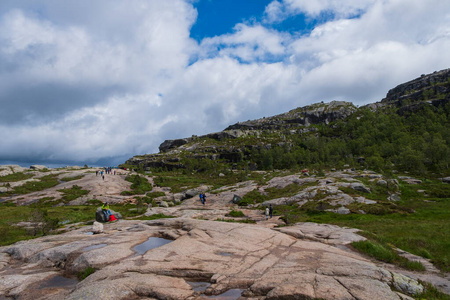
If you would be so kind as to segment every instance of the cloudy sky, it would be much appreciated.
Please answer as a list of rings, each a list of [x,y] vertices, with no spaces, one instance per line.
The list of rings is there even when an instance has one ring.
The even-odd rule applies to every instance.
[[[236,122],[279,114],[294,108],[321,101],[344,100],[360,105],[381,100],[390,88],[424,74],[450,67],[450,1],[441,0],[77,0],[0,0],[0,163],[15,162],[24,165],[36,163],[49,164],[116,165],[135,155],[158,152],[158,146],[165,140],[219,131]]]

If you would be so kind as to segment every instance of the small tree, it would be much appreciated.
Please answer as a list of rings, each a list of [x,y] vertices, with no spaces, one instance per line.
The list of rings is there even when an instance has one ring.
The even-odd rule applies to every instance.
[[[48,211],[44,209],[38,208],[31,212],[30,222],[34,223],[33,224],[33,235],[35,236],[42,232],[43,235],[47,235],[50,231],[57,228],[59,221],[57,218],[53,219],[48,216]]]

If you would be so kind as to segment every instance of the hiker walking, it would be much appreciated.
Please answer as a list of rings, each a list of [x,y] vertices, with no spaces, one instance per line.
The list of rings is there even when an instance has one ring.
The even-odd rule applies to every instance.
[[[202,204],[204,204],[204,202],[203,197],[204,197],[203,193],[200,193],[199,196],[199,198]]]
[[[206,194],[203,194],[203,205],[205,205],[206,201]]]
[[[273,215],[273,208],[271,203],[269,206],[269,215],[271,219]]]
[[[269,216],[269,207],[266,207],[265,212],[266,220],[268,220]]]

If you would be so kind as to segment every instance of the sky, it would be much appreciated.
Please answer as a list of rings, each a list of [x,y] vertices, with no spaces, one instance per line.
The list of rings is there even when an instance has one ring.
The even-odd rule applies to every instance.
[[[349,101],[359,106],[381,100],[392,87],[420,76],[450,67],[450,1],[444,0],[163,0],[0,0],[0,164],[13,163],[22,164],[115,166],[136,155],[158,153],[158,147],[164,140],[181,138],[220,131],[237,122],[271,116],[313,103],[337,100]]]

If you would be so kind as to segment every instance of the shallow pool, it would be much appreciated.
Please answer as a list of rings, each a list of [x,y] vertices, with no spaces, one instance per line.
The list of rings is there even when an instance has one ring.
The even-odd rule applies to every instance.
[[[171,242],[172,242],[172,240],[156,237],[150,237],[147,241],[134,247],[133,249],[136,253],[136,255],[142,255],[146,253],[148,251],[155,248],[162,246]]]

